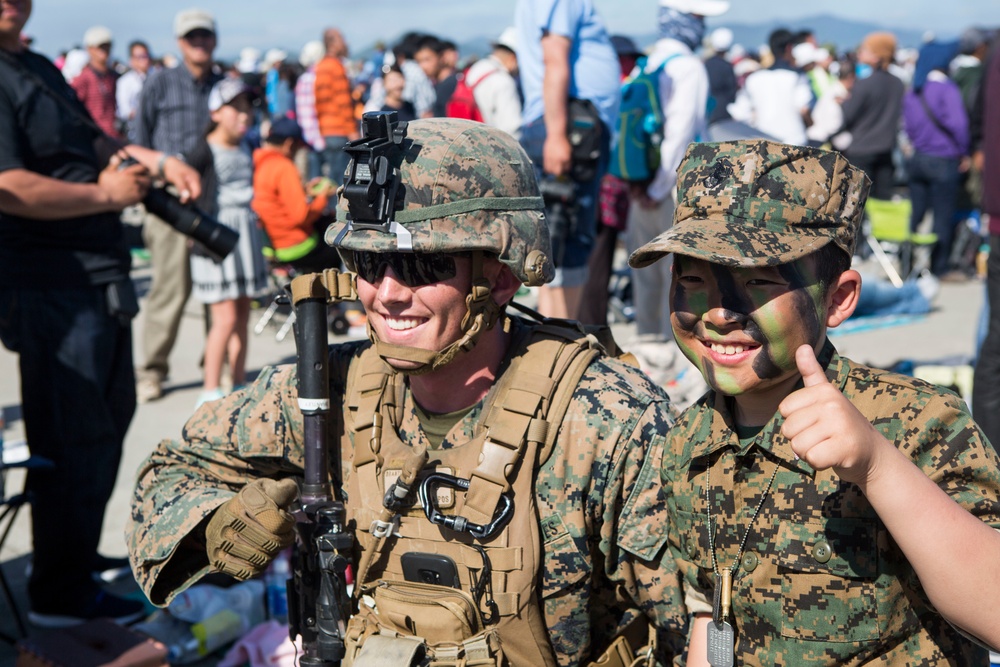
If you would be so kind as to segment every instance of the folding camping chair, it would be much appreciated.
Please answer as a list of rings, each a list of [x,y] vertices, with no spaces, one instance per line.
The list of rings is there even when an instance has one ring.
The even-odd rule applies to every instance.
[[[0,444],[0,509],[0,526],[4,526],[0,535],[0,552],[6,542],[19,512],[24,506],[30,504],[30,494],[26,492],[19,493],[8,497],[6,493],[6,481],[7,471],[14,468],[39,469],[53,467],[53,463],[47,459],[37,456],[29,456],[25,459],[14,462],[5,462],[3,456],[3,446]],[[2,594],[16,624],[20,637],[6,633],[0,631],[0,639],[10,644],[16,644],[19,638],[27,636],[24,621],[17,606],[8,579],[0,566],[0,594]]]
[[[911,203],[908,199],[886,200],[869,198],[865,208],[864,237],[876,260],[894,286],[901,287],[906,278],[929,266],[930,252],[937,239],[936,233],[915,233],[910,229]]]

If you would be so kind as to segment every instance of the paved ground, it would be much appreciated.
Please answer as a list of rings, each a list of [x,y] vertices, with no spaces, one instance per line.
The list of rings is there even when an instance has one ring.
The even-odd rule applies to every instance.
[[[123,534],[135,469],[161,438],[176,436],[193,409],[202,382],[198,364],[202,349],[204,330],[201,306],[192,301],[187,307],[178,344],[171,359],[172,371],[167,393],[161,400],[138,407],[127,436],[124,457],[115,491],[107,515],[100,548],[107,555],[124,555],[126,550]],[[967,360],[973,352],[975,329],[984,293],[982,283],[944,284],[936,301],[936,310],[918,321],[890,327],[856,331],[835,336],[834,341],[842,353],[858,361],[888,367],[903,359],[913,360],[916,364],[942,361],[952,363]],[[0,563],[13,586],[21,609],[26,610],[24,595],[24,564],[32,551],[27,512],[21,512],[0,554]],[[0,405],[8,421],[5,435],[8,442],[23,438],[23,425],[20,420],[19,380],[16,357],[0,347]],[[271,326],[260,335],[251,335],[248,366],[254,373],[266,365],[293,361],[295,352],[292,335],[280,342],[275,340],[276,327]],[[0,598],[0,632],[15,630],[5,602]],[[8,494],[20,489],[23,479],[19,470],[7,472]],[[0,641],[0,667],[14,664],[14,652]],[[616,337],[623,343],[632,334],[630,325],[616,325]],[[143,320],[141,313],[134,328],[137,342],[141,334]],[[138,270],[135,275],[141,286],[144,274]],[[255,322],[261,311],[251,314],[251,323]]]

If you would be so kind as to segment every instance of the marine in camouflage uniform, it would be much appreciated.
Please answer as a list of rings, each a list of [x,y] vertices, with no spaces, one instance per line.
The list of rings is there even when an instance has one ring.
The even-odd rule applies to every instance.
[[[665,547],[666,499],[658,486],[665,434],[674,420],[667,396],[640,371],[603,354],[588,365],[571,397],[550,455],[532,474],[541,538],[538,589],[543,618],[557,664],[578,666],[596,658],[628,622],[644,614],[657,630],[659,663],[666,664],[683,645],[686,619],[677,570]],[[181,440],[164,440],[140,468],[127,535],[137,581],[153,603],[159,606],[215,568],[206,550],[206,532],[217,510],[249,484],[264,477],[300,479],[303,471],[303,419],[298,406],[294,366],[266,368],[251,386],[199,409],[185,426]],[[543,282],[551,273],[541,201],[529,161],[517,143],[504,133],[475,122],[437,119],[410,122],[399,166],[405,190],[394,233],[357,228],[345,221],[344,210],[327,234],[353,269],[361,252],[392,252],[409,244],[416,254],[484,249],[514,272],[514,284]],[[427,434],[426,382],[485,352],[481,347],[498,340],[508,344],[537,325],[503,315],[493,329],[487,305],[480,339],[466,340],[455,355],[415,352],[384,338],[396,334],[380,324],[389,303],[382,291],[390,273],[385,267],[376,287],[359,278],[358,290],[369,312],[370,340],[333,345],[330,352],[330,385],[336,425],[330,437],[342,439],[343,490],[351,488],[355,450],[366,443],[347,428],[357,417],[351,413],[351,372],[374,347],[386,359],[420,358],[419,366],[404,373],[402,407],[395,432],[408,446],[447,450],[458,447],[481,432],[485,399],[472,380],[455,382],[439,393],[471,397],[459,405],[467,410],[436,441]],[[512,361],[510,347],[490,370],[500,382]],[[413,289],[402,285],[393,264],[394,290]],[[364,297],[379,288],[374,308]],[[349,517],[361,510],[347,498]],[[503,327],[509,334],[492,338]]]
[[[662,475],[669,508],[669,545],[684,579],[689,607],[696,614],[690,655],[702,661],[706,647],[696,636],[716,625],[717,572],[732,571],[731,622],[735,636],[735,665],[984,665],[988,651],[956,629],[958,625],[986,641],[997,642],[983,627],[997,626],[995,612],[997,540],[1000,523],[1000,477],[997,456],[957,395],[919,380],[867,367],[839,356],[824,332],[847,317],[861,279],[853,271],[822,275],[817,254],[843,251],[841,270],[848,268],[868,188],[867,178],[836,153],[759,141],[692,145],[680,169],[679,203],[674,227],[634,254],[629,263],[639,268],[671,252],[676,254],[671,320],[680,345],[713,388],[680,416],[669,434]],[[984,625],[970,621],[978,609]]]

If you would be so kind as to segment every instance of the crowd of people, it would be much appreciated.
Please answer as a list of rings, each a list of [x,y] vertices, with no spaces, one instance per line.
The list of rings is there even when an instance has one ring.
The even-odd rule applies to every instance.
[[[183,10],[172,22],[179,57],[157,59],[143,39],[128,43],[128,63],[112,61],[112,31],[96,25],[54,63],[29,49],[30,0],[0,0],[0,336],[20,356],[23,414],[30,448],[56,465],[30,474],[34,555],[28,590],[33,623],[54,628],[104,616],[128,623],[142,615],[143,604],[102,590],[91,575],[113,563],[96,549],[135,403],[155,402],[169,390],[170,359],[185,305],[192,296],[206,307],[203,387],[183,435],[163,441],[139,469],[127,536],[133,573],[149,600],[160,606],[210,572],[253,578],[295,540],[296,501],[306,459],[295,366],[272,366],[248,383],[246,353],[251,302],[267,292],[273,267],[301,274],[341,268],[354,273],[368,336],[329,347],[334,494],[345,502],[355,564],[352,615],[342,634],[352,663],[513,665],[671,664],[924,663],[975,664],[1000,643],[992,602],[1000,591],[994,564],[1000,548],[1000,392],[1000,52],[1000,35],[981,27],[904,49],[891,32],[873,32],[850,46],[824,43],[822,30],[779,28],[755,51],[737,44],[724,22],[729,0],[657,0],[658,40],[642,49],[627,35],[610,35],[591,1],[520,0],[487,54],[465,54],[443,36],[413,32],[364,60],[352,60],[347,35],[330,26],[297,54],[244,48],[233,64],[215,59],[220,26],[208,10]],[[855,261],[868,200],[909,199],[912,230],[929,224],[936,238],[922,280],[969,280],[974,272],[956,229],[972,211],[988,221],[973,242],[989,242],[988,329],[980,355],[972,408],[940,387],[843,359],[826,335],[856,312],[863,289]],[[161,186],[240,235],[224,260],[147,210],[141,232],[152,270],[139,363],[132,359],[131,320],[139,313],[119,213]],[[342,187],[360,179],[349,149],[378,140],[375,112],[392,112],[398,140],[379,144],[379,185],[395,194],[387,212],[363,204]],[[621,248],[628,254],[635,337],[621,350],[608,331],[609,285]],[[697,395],[683,396],[667,388],[686,364],[694,366]],[[527,286],[538,296],[535,316],[514,315],[508,304]],[[411,486],[421,488],[421,502],[399,502]],[[644,103],[653,109],[639,124],[628,120]],[[68,538],[80,557],[63,558]]]

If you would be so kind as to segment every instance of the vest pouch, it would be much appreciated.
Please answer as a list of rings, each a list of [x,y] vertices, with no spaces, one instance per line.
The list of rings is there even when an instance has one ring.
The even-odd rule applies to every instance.
[[[440,643],[458,644],[478,633],[480,629],[480,617],[473,599],[466,591],[450,587],[413,582],[380,580],[375,586],[373,593],[377,618],[380,624],[404,635],[412,635],[423,639],[430,646]]]

